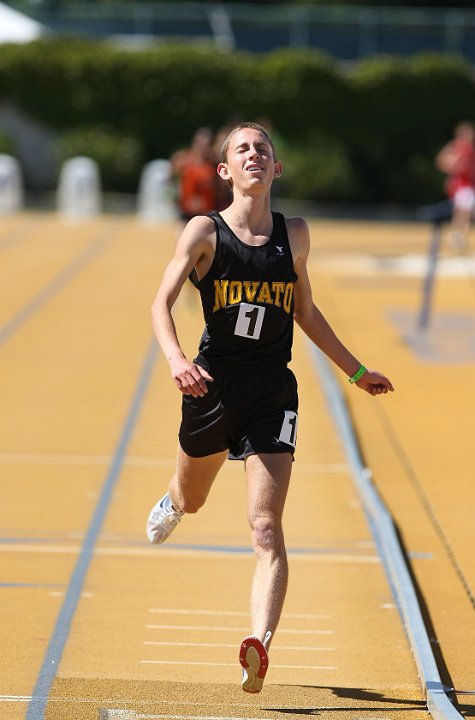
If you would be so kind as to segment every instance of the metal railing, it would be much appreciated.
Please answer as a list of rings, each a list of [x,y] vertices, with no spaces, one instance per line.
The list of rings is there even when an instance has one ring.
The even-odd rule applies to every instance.
[[[10,3],[56,31],[96,36],[124,35],[160,40],[200,38],[213,41],[224,47],[262,52],[281,47],[314,47],[323,49],[341,60],[356,60],[379,53],[406,55],[427,51],[455,53],[475,62],[475,10],[451,8],[428,9],[333,5],[309,6],[249,3],[189,2],[70,2],[63,4],[46,0],[35,2],[18,0]]]

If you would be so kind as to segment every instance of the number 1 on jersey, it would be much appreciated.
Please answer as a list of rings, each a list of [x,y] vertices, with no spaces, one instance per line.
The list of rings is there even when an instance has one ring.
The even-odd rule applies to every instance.
[[[297,412],[285,410],[284,413],[284,420],[281,429],[280,435],[278,439],[280,441],[295,447],[296,444],[297,434],[298,417]]]
[[[246,303],[240,303],[239,312],[235,328],[234,334],[240,336],[252,339],[259,339],[265,314],[265,307],[261,306],[253,305]]]

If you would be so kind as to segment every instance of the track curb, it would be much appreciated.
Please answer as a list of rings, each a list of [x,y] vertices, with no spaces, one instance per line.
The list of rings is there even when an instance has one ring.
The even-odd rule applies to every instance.
[[[324,355],[314,344],[310,343],[314,366],[322,382],[322,389],[331,414],[343,443],[350,467],[352,476],[361,501],[390,585],[398,606],[415,660],[430,715],[436,720],[462,720],[463,716],[456,710],[446,693],[446,689],[442,682],[432,650],[415,589],[407,565],[407,559],[398,537],[394,521],[372,481],[372,473],[363,460],[346,401],[329,362]]]

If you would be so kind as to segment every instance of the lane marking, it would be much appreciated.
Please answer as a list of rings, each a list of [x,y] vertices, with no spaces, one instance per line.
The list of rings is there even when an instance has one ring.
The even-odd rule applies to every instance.
[[[133,710],[124,710],[120,709],[116,710],[101,709],[100,713],[99,720],[262,720],[262,718],[252,718],[248,716],[244,718],[223,716],[207,716],[203,715],[195,716],[189,715],[151,714],[140,714]]]
[[[166,700],[162,699],[146,700],[139,700],[135,698],[119,699],[64,697],[57,696],[50,698],[50,703],[59,703],[97,704],[101,703],[110,704],[137,705],[142,706],[147,705],[178,706],[176,705],[190,706],[195,708],[202,707],[210,708],[213,703],[207,702],[190,701],[189,699],[182,699]],[[20,703],[27,702],[31,699],[32,695],[0,695],[0,702],[16,702]],[[102,713],[106,712],[110,713],[125,712],[129,713],[131,720],[138,717],[147,718],[157,718],[157,715],[138,716],[136,710],[111,708],[110,710],[102,708]],[[329,711],[354,712],[354,708],[335,706],[318,705],[318,711]],[[377,709],[383,711],[402,711],[419,709],[412,702],[410,707],[390,706]],[[300,705],[294,706],[287,704],[286,710],[294,710],[298,713],[306,710],[315,712],[315,705],[305,708]],[[249,707],[248,703],[243,702],[239,703],[227,703],[228,707],[245,709]],[[427,710],[424,701],[418,701],[420,710]],[[239,716],[234,716],[229,720],[240,720]],[[228,720],[219,715],[218,720]],[[203,720],[204,715],[196,716]],[[161,717],[172,717],[168,714]],[[242,720],[253,720],[247,717]],[[186,715],[187,720],[192,716]],[[457,694],[464,694],[460,690]],[[473,691],[465,694],[474,694]],[[313,714],[308,712],[304,714]]]
[[[243,718],[235,717],[211,716],[169,715],[171,714],[154,715],[138,713],[134,710],[126,709],[112,709],[100,708],[99,720],[158,720],[162,718],[165,720],[179,719],[190,720],[263,720],[258,718],[253,719],[249,717]],[[161,700],[145,701],[138,701],[133,699],[125,700],[114,699],[108,702],[116,704],[158,705],[174,704],[172,705],[182,704],[191,705],[195,707],[205,706],[209,708],[209,703],[185,702],[176,701],[170,702]],[[92,698],[71,698],[55,697],[50,700],[51,703],[72,703],[91,704],[96,705],[100,703],[104,703],[108,700]],[[30,701],[33,696],[0,695],[0,702],[9,703],[25,703]],[[239,707],[244,708],[248,707],[245,703],[232,704],[233,707]]]
[[[385,273],[389,275],[400,275],[406,278],[416,278],[425,276],[427,271],[427,254],[408,254],[395,257],[379,257],[363,255],[329,255],[319,258],[320,269],[324,268],[340,274],[345,274],[349,272],[353,275],[373,275],[380,276]],[[475,275],[475,258],[471,257],[451,256],[440,256],[438,262],[437,276],[451,278],[470,276]]]
[[[236,648],[236,643],[209,643],[187,642],[145,641],[144,640],[143,645],[156,646],[190,647],[224,648]],[[273,645],[272,650],[305,651],[331,652],[336,651],[336,648],[330,647],[302,646],[289,646]]]
[[[187,545],[182,547],[178,546],[173,547],[161,546],[159,550],[155,547],[132,548],[116,547],[95,547],[92,551],[92,555],[121,556],[147,556],[151,557],[155,554],[162,554],[166,556],[191,557],[211,557],[218,558],[231,555],[237,558],[253,558],[253,548],[226,546],[199,546]],[[338,550],[333,549],[309,548],[287,548],[287,553],[294,560],[314,562],[357,563],[380,564],[381,560],[378,556],[340,554]],[[7,553],[11,552],[49,554],[82,554],[82,546],[64,545],[48,545],[16,543],[8,539],[4,540],[0,539],[0,552]]]
[[[5,453],[0,453],[0,463],[7,464],[78,466],[109,466],[113,456],[100,454],[85,455],[79,454],[23,453]],[[294,472],[303,472],[315,474],[348,474],[350,469],[347,463],[324,463],[296,462]],[[124,461],[124,466],[157,469],[175,467],[176,457],[129,456]],[[236,468],[239,472],[240,466],[230,465],[226,468],[230,470]]]
[[[0,582],[0,588],[6,589],[11,588],[30,588],[50,588],[54,587],[61,588],[65,586],[63,584],[55,583],[47,583],[25,582]]]
[[[92,241],[74,258],[66,265],[22,307],[0,328],[0,345],[8,340],[26,322],[50,300],[56,295],[77,275],[99,255],[106,247],[106,238],[110,239],[113,230],[109,228],[100,231]]]
[[[94,552],[95,545],[98,539],[122,466],[123,461],[147,390],[159,348],[154,337],[148,349],[139,375],[137,385],[122,430],[110,469],[106,476],[93,516],[85,536],[77,562],[68,585],[65,597],[54,627],[26,715],[26,720],[44,720],[48,696],[60,662],[69,635],[71,623],[80,599],[84,583]]]
[[[149,629],[184,630],[199,631],[232,632],[248,632],[249,628],[247,627],[229,627],[207,626],[198,626],[166,625],[148,624],[144,628]],[[330,635],[334,634],[334,630],[292,629],[283,629],[279,627],[279,633],[296,634],[307,634]]]
[[[179,661],[157,660],[140,660],[140,664],[146,664],[192,666],[203,666],[230,667],[237,668],[236,663],[215,662],[193,661]],[[324,670],[332,671],[338,669],[334,666],[324,666],[302,665],[280,665],[272,664],[272,669],[301,669]]]
[[[66,466],[70,467],[77,466],[86,466],[84,467],[96,466],[100,467],[109,466],[113,459],[112,455],[100,454],[89,455],[85,454],[58,454],[36,453],[0,453],[0,463],[4,464],[27,465]],[[174,467],[176,463],[176,459],[172,457],[166,458],[157,458],[134,456],[130,456],[124,460],[124,466],[149,467],[155,469],[165,467]]]
[[[248,617],[250,612],[244,611],[209,610],[204,610],[161,608],[150,608],[149,613],[177,614],[194,615],[225,616]],[[281,618],[308,619],[316,620],[324,619],[330,619],[331,615],[315,614],[287,613],[282,613]]]
[[[37,223],[35,219],[27,218],[23,218],[21,223],[16,223],[12,228],[4,228],[5,232],[0,235],[0,251],[3,252],[13,246],[15,250],[19,243],[30,238],[30,236],[37,228]]]
[[[207,716],[203,715],[195,716],[189,715],[149,714],[139,713],[132,709],[100,708],[99,720],[262,720],[262,718],[257,718],[233,716]],[[179,705],[190,705],[194,707],[199,707],[204,705],[209,708],[209,703],[181,702],[176,700],[171,703],[160,700],[149,701],[123,700],[108,701],[115,704],[142,705],[164,705],[168,704]],[[50,703],[78,703],[96,705],[107,702],[107,700],[101,699],[61,698],[51,698]],[[0,702],[28,702],[31,696],[0,696]],[[326,711],[333,712],[337,711],[346,712],[353,712],[353,708],[318,705],[318,710],[322,712]],[[315,714],[315,705],[307,708],[287,706],[285,712],[294,710],[298,714]],[[387,708],[378,708],[379,711],[385,710],[397,712],[419,709],[414,707],[403,707],[391,706]],[[248,708],[244,703],[238,704],[233,703],[232,707]],[[421,702],[419,708],[425,710],[425,704]],[[372,720],[378,720],[375,716]]]
[[[7,542],[0,545],[0,552],[10,552],[41,553],[78,554],[81,552],[81,548],[77,546],[31,545],[27,544],[15,543],[11,544]]]

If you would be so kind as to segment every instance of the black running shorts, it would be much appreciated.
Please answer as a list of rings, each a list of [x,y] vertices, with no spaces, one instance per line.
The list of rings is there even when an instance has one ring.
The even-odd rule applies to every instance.
[[[298,407],[297,381],[289,368],[240,368],[233,367],[216,369],[205,367],[215,381],[207,383],[208,391],[203,397],[194,398],[190,395],[184,395],[182,401],[182,420],[179,435],[180,444],[185,453],[193,457],[202,457],[228,450],[230,459],[244,459],[249,455],[261,453],[294,453],[297,433]]]

